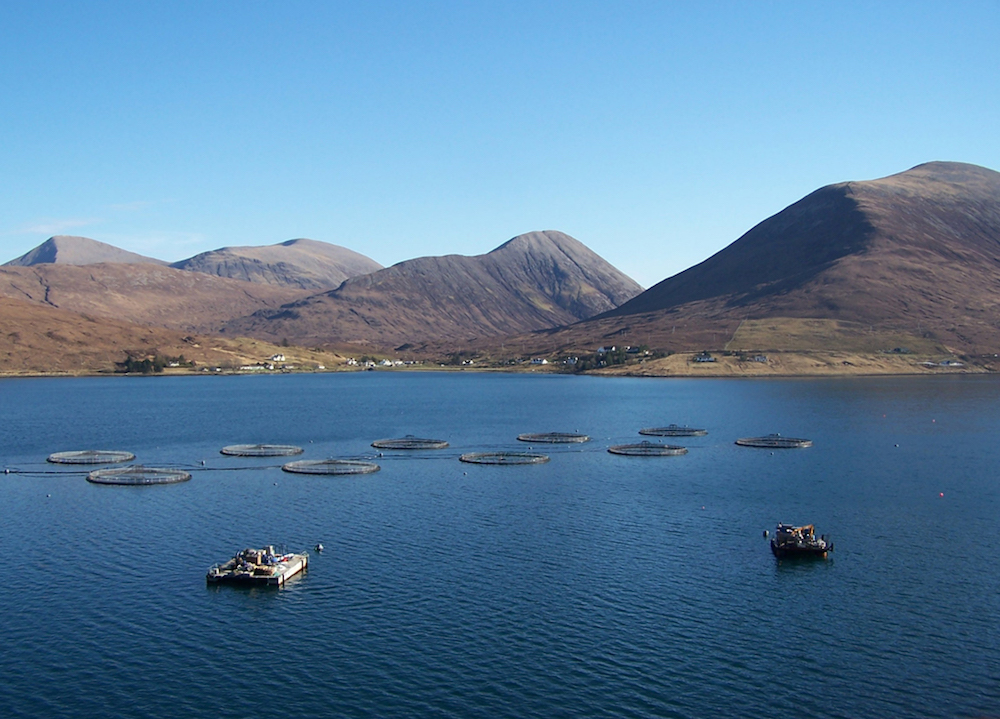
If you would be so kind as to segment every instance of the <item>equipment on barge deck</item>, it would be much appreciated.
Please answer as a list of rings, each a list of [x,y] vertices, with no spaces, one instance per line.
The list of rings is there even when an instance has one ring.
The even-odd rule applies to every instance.
[[[778,523],[774,536],[770,542],[771,549],[774,555],[779,558],[794,557],[816,557],[825,558],[829,552],[833,550],[834,546],[823,534],[818,539],[815,535],[814,525],[795,526]]]
[[[308,554],[304,552],[299,554],[294,553],[276,554],[273,546],[270,545],[262,549],[247,548],[237,553],[234,557],[223,564],[211,566],[205,578],[208,583],[226,583],[250,585],[265,585],[282,586],[287,579],[305,570],[308,564]]]

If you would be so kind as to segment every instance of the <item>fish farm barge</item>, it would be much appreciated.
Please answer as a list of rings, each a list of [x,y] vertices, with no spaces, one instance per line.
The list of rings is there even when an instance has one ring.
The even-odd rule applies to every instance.
[[[828,552],[833,551],[833,543],[824,535],[818,538],[815,535],[814,525],[795,526],[779,523],[770,544],[772,552],[776,558],[789,558],[808,557],[827,558]]]
[[[206,576],[206,581],[210,584],[224,583],[229,584],[282,586],[287,580],[305,570],[308,564],[308,553],[296,553],[276,554],[272,545],[262,549],[245,548],[224,564],[211,566]]]

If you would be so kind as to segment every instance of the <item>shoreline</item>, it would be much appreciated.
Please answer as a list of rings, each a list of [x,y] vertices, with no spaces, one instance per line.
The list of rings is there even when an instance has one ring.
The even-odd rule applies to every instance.
[[[721,354],[710,359],[695,360],[702,353],[680,353],[657,359],[649,359],[574,373],[563,364],[535,365],[495,365],[487,361],[475,366],[452,366],[435,362],[419,366],[369,368],[341,365],[319,369],[306,369],[263,371],[169,369],[159,373],[124,373],[101,369],[0,371],[0,379],[74,378],[87,377],[205,377],[232,376],[272,376],[284,374],[335,374],[349,372],[459,372],[574,375],[602,377],[695,378],[797,378],[986,375],[997,373],[998,369],[987,365],[949,359],[942,360],[910,355],[873,355],[843,352],[768,352],[766,359],[754,360]]]

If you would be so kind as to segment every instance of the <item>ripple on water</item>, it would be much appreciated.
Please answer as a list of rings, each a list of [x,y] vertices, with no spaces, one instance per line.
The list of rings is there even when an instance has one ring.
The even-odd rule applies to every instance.
[[[57,405],[46,406],[27,384],[6,383],[0,402],[10,429],[30,423],[40,437],[13,430],[33,451],[10,461],[25,466],[65,446],[126,446],[147,462],[193,462],[234,441],[290,441],[306,448],[303,459],[362,455],[377,436],[447,436],[455,452],[417,461],[386,457],[379,475],[335,478],[285,476],[273,467],[225,468],[213,460],[188,483],[165,487],[96,487],[73,475],[5,475],[0,487],[5,512],[0,539],[18,555],[18,582],[0,585],[6,644],[0,656],[0,706],[9,716],[234,717],[257,715],[268,700],[279,696],[288,715],[505,717],[538,716],[975,716],[1000,708],[1000,645],[994,619],[1000,612],[991,552],[975,538],[991,535],[999,503],[992,472],[1000,414],[993,384],[958,384],[937,395],[912,382],[705,383],[412,376],[404,378],[316,376],[228,383],[68,381],[98,420],[80,423]],[[205,586],[206,568],[244,547],[276,542],[300,549],[325,544],[306,575],[280,591]],[[458,452],[512,449],[509,441],[552,407],[561,408],[563,423],[595,436],[593,451],[553,451],[549,464],[527,467],[458,467]],[[668,413],[710,428],[711,434],[671,463],[625,463],[596,445],[630,441],[635,429],[660,423]],[[778,521],[812,521],[833,535],[838,547],[827,563],[776,563],[760,533]],[[734,451],[728,438],[753,434],[763,416],[818,440],[806,454],[775,456]],[[963,433],[929,434],[929,402],[939,423],[972,422]],[[143,419],[155,408],[164,421],[152,440]],[[905,419],[881,425],[891,406],[906,407]],[[953,486],[940,487],[958,463],[964,468]],[[878,442],[906,450],[886,457]]]

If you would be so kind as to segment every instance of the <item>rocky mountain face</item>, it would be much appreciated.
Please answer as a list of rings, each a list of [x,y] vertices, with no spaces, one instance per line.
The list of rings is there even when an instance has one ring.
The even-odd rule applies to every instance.
[[[250,282],[313,290],[335,289],[348,278],[366,274],[382,269],[382,265],[361,254],[340,246],[308,239],[294,239],[274,245],[258,247],[226,247],[205,253],[171,264],[175,268]]]
[[[305,344],[352,343],[384,348],[405,345],[418,346],[438,340],[465,340],[471,337],[496,336],[568,324],[612,309],[642,291],[640,286],[576,240],[560,232],[550,231],[519,235],[488,254],[472,257],[456,255],[413,259],[348,281],[337,289],[227,323],[226,332]]]
[[[722,348],[743,322],[771,318],[813,319],[852,324],[874,333],[882,331],[935,340],[959,353],[1000,352],[1000,173],[974,165],[935,161],[879,180],[841,183],[821,188],[763,222],[711,258],[660,283],[626,303],[582,325],[550,334],[544,342],[562,345],[601,344],[609,337],[629,335],[668,349]],[[770,341],[781,344],[777,334]]]
[[[120,249],[114,246],[85,237],[73,236],[53,236],[27,253],[7,263],[3,266],[23,266],[28,267],[43,264],[78,265],[86,265],[102,263],[115,263],[130,264],[143,263],[165,265],[165,262]]]

